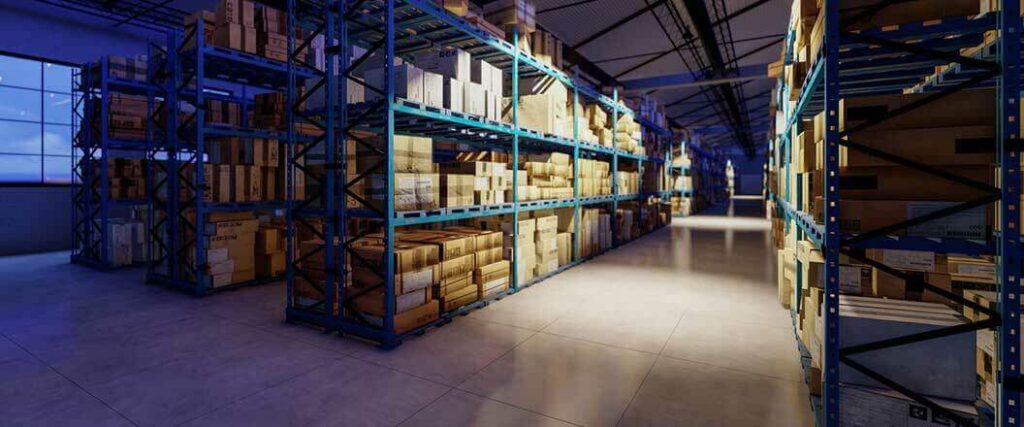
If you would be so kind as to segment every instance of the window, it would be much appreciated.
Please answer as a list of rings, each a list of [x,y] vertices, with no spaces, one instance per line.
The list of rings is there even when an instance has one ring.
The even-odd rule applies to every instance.
[[[71,183],[72,139],[72,67],[64,65],[4,55],[0,54],[0,183]]]

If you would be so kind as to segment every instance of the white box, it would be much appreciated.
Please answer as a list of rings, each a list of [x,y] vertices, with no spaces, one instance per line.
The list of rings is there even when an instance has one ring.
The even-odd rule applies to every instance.
[[[404,64],[395,67],[395,96],[406,99],[410,101],[422,103],[424,100],[423,70],[409,64]],[[386,86],[386,74],[384,68],[378,68],[366,72],[365,81],[370,85],[379,89],[384,90]],[[365,94],[367,101],[374,101],[382,98],[382,95],[372,90],[368,90]]]
[[[472,59],[469,53],[460,49],[454,48],[448,48],[440,51],[420,53],[415,56],[414,61],[417,66],[424,70],[440,74],[446,77],[451,78],[465,82],[470,81],[471,75],[471,63]]]
[[[482,116],[486,116],[487,112],[486,99],[486,92],[483,86],[477,83],[469,82],[465,82],[464,85],[463,108],[463,112]]]
[[[428,106],[440,108],[444,108],[444,77],[441,75],[436,73],[424,71],[423,74],[423,85],[424,99],[423,103]]]
[[[482,60],[472,60],[472,68],[471,81],[482,85],[486,91],[492,88],[492,73],[493,66],[487,62]]]
[[[492,66],[491,73],[491,83],[490,90],[496,94],[499,98],[499,104],[500,102],[500,98],[504,96],[504,86],[503,79],[504,75],[502,69]]]
[[[463,103],[464,95],[464,83],[461,81],[446,77],[444,77],[443,102],[443,107],[451,110],[460,112],[464,111]]]

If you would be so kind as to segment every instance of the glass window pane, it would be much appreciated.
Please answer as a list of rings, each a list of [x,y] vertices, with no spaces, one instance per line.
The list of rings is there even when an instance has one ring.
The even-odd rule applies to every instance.
[[[41,63],[37,61],[11,57],[0,55],[0,85],[7,85],[38,89],[41,89]]]
[[[46,183],[70,183],[71,179],[71,158],[62,156],[44,156],[43,175],[43,181]]]
[[[39,121],[41,118],[41,100],[39,91],[4,87],[0,87],[0,119],[9,119],[33,121]]]
[[[43,77],[44,89],[64,93],[70,93],[72,90],[72,72],[73,68],[64,65],[45,63],[43,65]]]
[[[43,119],[45,123],[71,124],[72,116],[72,100],[71,95],[48,92],[43,92],[43,99],[44,104]]]
[[[63,125],[45,125],[43,131],[43,154],[48,155],[58,155],[67,156],[71,155],[72,137],[72,127]]]
[[[41,156],[19,155],[4,155],[0,154],[0,182],[20,182],[39,183],[41,179]]]
[[[42,145],[41,136],[42,129],[38,123],[25,123],[0,120],[0,153],[29,154],[41,154]]]

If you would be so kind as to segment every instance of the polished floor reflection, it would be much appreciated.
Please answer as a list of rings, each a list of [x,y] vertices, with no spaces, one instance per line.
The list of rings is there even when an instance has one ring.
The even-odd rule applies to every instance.
[[[67,264],[67,253],[0,258],[0,425],[108,426],[156,425],[521,426],[813,426],[789,315],[775,302],[774,259],[760,202],[744,198],[702,215],[676,220],[673,225],[608,254],[385,352],[358,342],[283,323],[283,286],[275,285],[236,291],[201,299],[142,284],[142,270],[102,273]]]

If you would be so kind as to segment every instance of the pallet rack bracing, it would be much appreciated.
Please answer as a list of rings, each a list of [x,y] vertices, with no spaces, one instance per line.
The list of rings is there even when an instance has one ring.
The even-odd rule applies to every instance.
[[[619,103],[615,92],[609,97],[526,54],[516,44],[503,41],[424,0],[385,0],[329,3],[289,1],[289,22],[310,30],[308,40],[295,39],[292,49],[312,44],[317,36],[324,42],[324,65],[300,94],[301,82],[289,80],[289,98],[295,112],[305,108],[299,105],[315,95],[323,98],[323,104],[293,116],[292,126],[311,125],[323,130],[323,136],[307,144],[293,144],[289,160],[289,178],[301,173],[320,188],[292,201],[289,211],[288,303],[286,311],[288,320],[310,324],[377,342],[384,347],[396,346],[406,336],[451,320],[455,316],[505,296],[503,292],[449,313],[436,313],[437,319],[408,330],[396,331],[395,236],[398,227],[433,225],[498,215],[517,217],[522,213],[552,208],[572,209],[577,220],[583,207],[605,205],[614,213],[620,202],[643,200],[643,193],[623,194],[616,177],[620,163],[641,171],[649,157],[579,141],[579,124],[574,120],[572,138],[533,131],[519,126],[519,77],[543,75],[568,88],[572,100],[586,99],[606,110],[614,127],[619,116],[633,113]],[[534,151],[560,152],[571,155],[574,165],[582,158],[598,158],[611,161],[612,195],[582,198],[577,178],[573,182],[573,197],[560,200],[520,201],[518,190],[504,203],[457,209],[442,208],[411,212],[396,211],[393,193],[395,186],[395,134],[428,136],[437,144],[459,144],[484,149],[508,151],[512,170],[519,170],[519,154]],[[503,70],[510,78],[511,123],[428,106],[397,97],[395,57],[454,46]],[[360,195],[356,188],[372,179],[369,172],[358,173],[352,162],[351,148],[374,152],[379,159],[383,195],[376,204]],[[346,285],[352,280],[350,267],[376,266],[378,285],[352,293]],[[379,88],[355,78],[352,71],[375,58],[384,70],[383,84]],[[353,308],[354,302],[374,291],[383,292],[382,316],[366,316]],[[383,242],[382,259],[367,260],[353,249],[359,240],[371,236]],[[581,261],[579,221],[575,223],[572,263],[522,284],[526,287]],[[349,92],[360,89],[377,97],[376,101],[348,103]],[[519,270],[513,260],[510,294],[520,287]],[[511,236],[519,235],[518,221],[511,221]],[[378,148],[368,140],[378,134],[382,145]],[[518,174],[512,173],[512,188],[519,187]],[[513,253],[518,253],[518,239],[512,239]],[[288,64],[293,68],[300,66],[292,56]],[[579,115],[577,101],[570,110]]]
[[[790,86],[780,77],[777,104],[786,120],[776,123],[776,135],[770,146],[775,159],[767,169],[778,177],[777,193],[768,195],[775,207],[774,214],[801,240],[806,239],[824,254],[822,399],[811,398],[819,425],[840,426],[842,391],[839,380],[841,370],[852,370],[871,378],[957,426],[975,424],[896,380],[877,373],[862,357],[874,352],[987,329],[995,331],[997,386],[993,415],[997,426],[1020,426],[1020,260],[1019,209],[1021,190],[1019,130],[1020,64],[1020,3],[1002,0],[1000,10],[969,17],[957,17],[850,31],[841,20],[841,1],[825,0],[820,12],[824,30],[821,35],[821,53],[815,57],[799,89]],[[858,132],[926,107],[970,88],[992,89],[996,112],[994,156],[997,162],[997,187],[981,183],[857,142]],[[842,346],[840,307],[839,259],[841,254],[982,314],[981,320],[936,330],[854,345]],[[978,189],[984,196],[918,215],[887,227],[847,235],[840,230],[842,208],[840,171],[841,147],[851,153],[860,152],[957,185],[966,185]],[[879,248],[970,255],[994,254],[997,265],[995,309],[983,305],[864,256],[862,250]],[[823,224],[800,208],[813,194],[807,194],[800,175],[790,178],[796,160],[792,129],[800,129],[802,120],[824,111],[823,147]],[[997,230],[985,241],[950,238],[891,237],[897,232],[931,221],[993,204],[997,219]],[[841,97],[902,94],[924,94],[882,117],[872,117],[842,130],[840,126]],[[795,324],[802,310],[803,270],[797,262],[794,313]],[[981,61],[969,52],[983,43],[997,46],[998,54]],[[791,29],[785,48],[786,66],[794,63],[794,34]],[[867,15],[884,10],[884,3]]]
[[[131,247],[140,233],[144,232],[142,227],[133,228],[121,223],[126,219],[132,219],[136,209],[146,206],[146,199],[135,194],[127,196],[115,193],[113,178],[114,161],[131,159],[138,166],[149,148],[150,138],[149,133],[127,135],[112,128],[112,102],[127,102],[124,98],[135,97],[132,102],[147,98],[149,87],[145,81],[130,78],[120,73],[114,76],[109,55],[96,62],[88,63],[74,71],[73,128],[72,175],[81,185],[74,186],[72,192],[72,262],[100,269],[108,269],[145,263],[146,255],[141,244],[133,246],[141,253],[133,254]],[[115,248],[124,244],[128,248]]]
[[[218,226],[208,221],[211,214],[226,217],[240,213],[284,215],[290,193],[269,200],[250,194],[256,184],[247,181],[263,180],[253,176],[239,177],[235,170],[222,199],[215,199],[214,156],[225,156],[214,149],[212,140],[220,138],[235,138],[242,147],[230,152],[255,151],[252,147],[258,139],[274,145],[281,140],[286,151],[293,142],[302,142],[309,138],[278,129],[261,129],[248,122],[255,95],[285,91],[292,80],[312,76],[311,70],[290,66],[286,63],[215,45],[202,28],[209,23],[192,23],[182,30],[169,31],[166,45],[151,44],[151,95],[161,99],[156,136],[148,157],[152,166],[150,201],[152,212],[149,228],[152,258],[147,271],[147,281],[202,295],[217,291],[280,280],[281,276],[233,277],[226,283],[214,283],[208,251],[214,245],[211,231]],[[239,111],[228,110],[235,119],[226,119],[219,122],[209,119],[210,101],[236,105]],[[245,189],[235,182],[245,181]]]

